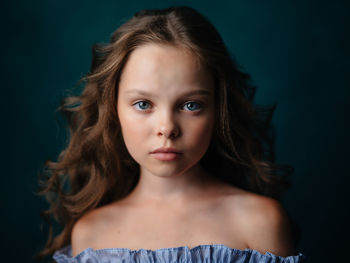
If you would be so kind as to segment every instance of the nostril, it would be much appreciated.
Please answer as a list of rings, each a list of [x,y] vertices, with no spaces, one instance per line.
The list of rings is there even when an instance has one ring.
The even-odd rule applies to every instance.
[[[180,129],[179,124],[177,119],[176,121],[176,117],[173,112],[169,110],[169,111],[162,112],[161,115],[158,116],[157,120],[158,124],[156,127],[156,131],[158,136],[163,136],[167,138],[174,138],[178,137],[180,133]]]
[[[167,138],[175,138],[179,136],[180,132],[178,128],[174,127],[170,129],[163,128],[159,129],[158,135],[161,136],[165,136]]]

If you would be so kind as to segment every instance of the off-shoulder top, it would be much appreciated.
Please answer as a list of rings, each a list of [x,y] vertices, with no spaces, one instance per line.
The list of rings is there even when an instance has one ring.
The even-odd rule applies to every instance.
[[[95,263],[99,262],[108,263],[176,263],[186,263],[237,263],[296,263],[303,262],[305,257],[301,252],[296,255],[285,257],[278,256],[268,252],[263,254],[255,250],[249,249],[242,250],[230,248],[222,244],[213,244],[211,245],[199,245],[190,249],[190,248],[186,246],[171,248],[163,248],[155,250],[147,250],[145,249],[133,250],[126,248],[110,248],[93,250],[92,248],[87,248],[74,257],[72,257],[72,253],[71,246],[69,245],[55,252],[53,256],[54,260],[59,263]]]

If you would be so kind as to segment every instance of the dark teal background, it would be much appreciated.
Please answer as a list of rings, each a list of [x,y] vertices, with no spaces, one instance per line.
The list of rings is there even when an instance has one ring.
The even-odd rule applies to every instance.
[[[34,1],[16,0],[1,4],[1,139],[1,177],[1,249],[0,262],[30,262],[32,254],[44,245],[46,236],[41,232],[39,212],[47,207],[45,201],[35,196],[37,174],[44,160],[48,158],[55,159],[64,145],[64,128],[56,121],[58,117],[54,112],[66,90],[74,86],[79,78],[89,69],[91,56],[91,45],[96,42],[107,42],[112,31],[137,11],[144,8],[166,7],[172,5],[186,4],[195,8],[209,18],[221,34],[229,50],[252,78],[258,88],[255,102],[259,104],[278,103],[273,120],[277,133],[275,148],[278,162],[292,164],[295,168],[293,186],[287,194],[284,202],[288,211],[301,227],[302,235],[298,249],[309,257],[309,262],[340,262],[348,257],[349,223],[348,203],[349,181],[349,106],[350,102],[349,59],[349,23],[350,1],[303,1],[299,0],[277,1],[86,1]]]

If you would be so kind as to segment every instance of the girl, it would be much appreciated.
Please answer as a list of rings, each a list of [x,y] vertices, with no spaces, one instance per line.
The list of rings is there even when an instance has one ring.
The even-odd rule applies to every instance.
[[[57,262],[300,262],[304,255],[295,253],[291,227],[287,216],[277,199],[287,183],[278,171],[288,171],[288,167],[278,166],[273,163],[272,152],[265,148],[263,142],[268,140],[267,129],[271,115],[263,117],[269,111],[252,107],[254,88],[249,85],[249,76],[239,70],[231,58],[218,32],[201,14],[188,7],[178,7],[159,10],[147,10],[139,12],[113,33],[109,45],[94,45],[91,72],[82,79],[86,84],[81,96],[68,98],[61,108],[68,116],[71,137],[68,146],[60,155],[57,162],[47,162],[50,173],[41,192],[47,195],[52,207],[44,213],[48,216],[52,215],[64,228],[54,239],[51,230],[48,242],[41,255],[52,255]]]

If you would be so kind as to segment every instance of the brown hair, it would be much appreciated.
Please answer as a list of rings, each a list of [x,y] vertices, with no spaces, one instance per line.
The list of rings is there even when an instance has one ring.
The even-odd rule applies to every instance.
[[[182,6],[158,10],[144,10],[137,13],[113,33],[109,44],[97,44],[93,46],[93,58],[90,72],[80,80],[85,86],[81,95],[66,98],[59,109],[67,118],[70,130],[70,138],[68,146],[61,152],[56,162],[45,161],[46,172],[42,174],[40,195],[45,195],[50,203],[50,208],[42,213],[51,221],[56,221],[63,229],[58,235],[54,235],[52,225],[50,223],[48,240],[44,249],[39,253],[39,257],[51,255],[54,251],[69,244],[72,227],[77,220],[88,211],[124,197],[133,190],[137,183],[139,174],[139,167],[126,150],[122,137],[116,109],[117,89],[121,72],[131,52],[142,44],[153,43],[180,46],[192,52],[211,73],[215,81],[216,123],[211,143],[205,155],[201,160],[202,166],[215,176],[229,183],[256,193],[278,198],[288,184],[285,176],[293,172],[290,166],[277,166],[274,162],[270,121],[275,107],[259,107],[253,104],[255,89],[250,83],[250,76],[240,70],[228,52],[221,37],[211,23],[194,9]]]

